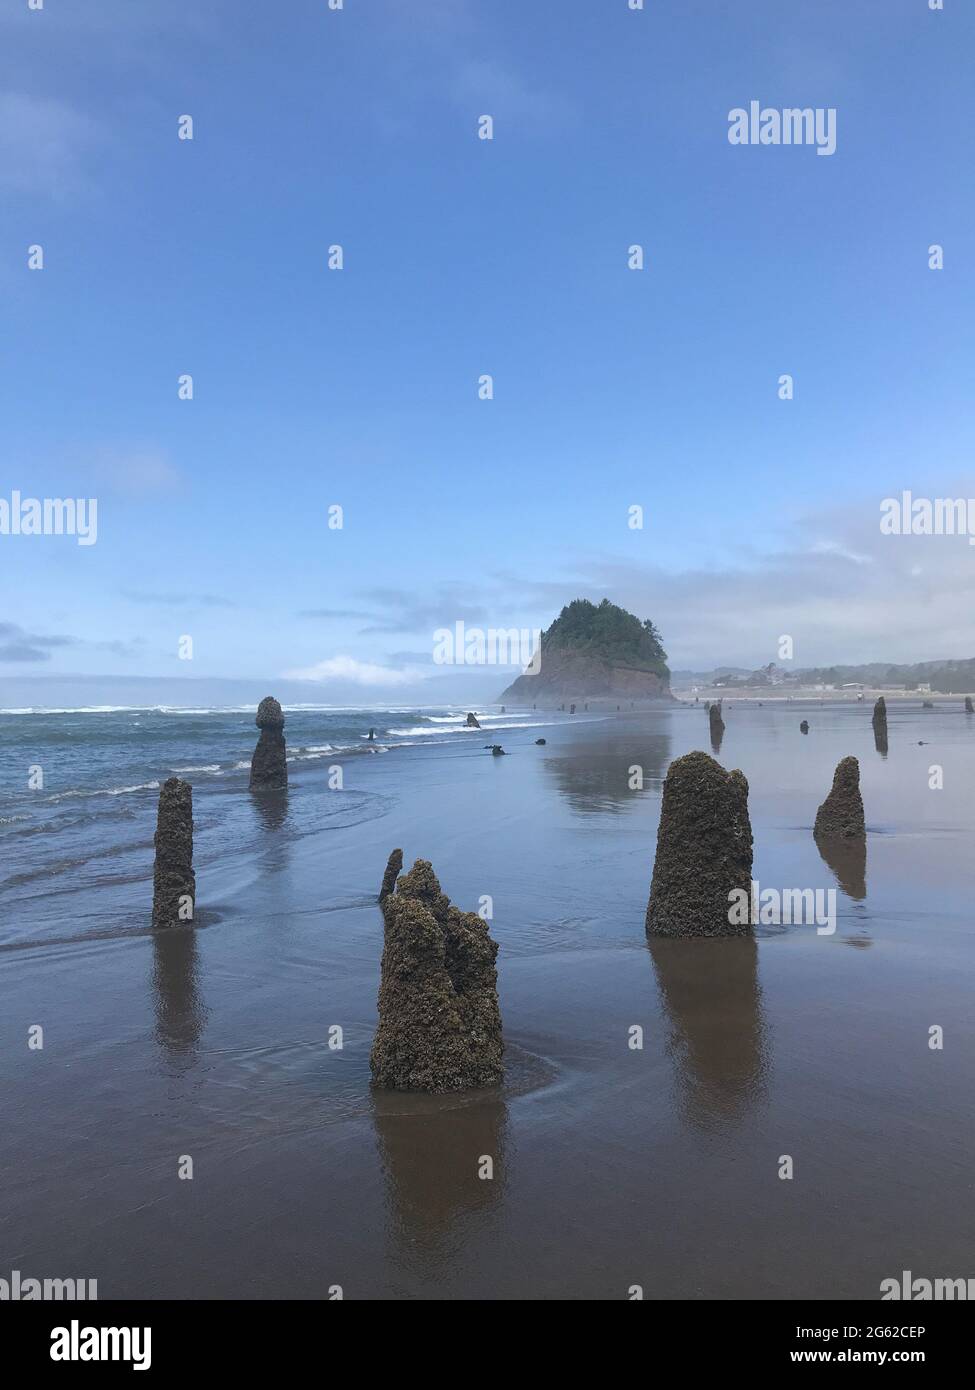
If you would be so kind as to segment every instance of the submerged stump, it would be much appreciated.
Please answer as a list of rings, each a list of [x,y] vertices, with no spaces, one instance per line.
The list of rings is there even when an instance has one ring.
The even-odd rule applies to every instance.
[[[388,859],[382,882],[378,900],[381,904],[394,890],[397,877],[402,869],[403,861],[403,852],[401,848],[396,848],[391,853]]]
[[[250,788],[287,786],[286,742],[283,733],[285,719],[280,703],[273,697],[268,696],[261,700],[257,712],[255,722],[261,732],[252,757],[250,780]]]
[[[814,827],[814,835],[817,840],[821,838],[844,839],[849,840],[866,836],[864,811],[859,781],[859,762],[854,756],[848,756],[837,764],[830,793],[818,809]]]
[[[725,729],[725,725],[722,716],[721,701],[708,707],[711,748],[715,754],[719,754]]]
[[[153,883],[152,927],[168,927],[187,921],[192,921],[195,901],[195,874],[192,866],[193,840],[192,786],[176,776],[164,782],[160,790],[154,843],[155,853]]]
[[[498,948],[481,917],[473,913],[461,913],[443,893],[429,861],[417,860],[408,874],[399,877],[395,892],[383,899],[384,941],[379,998],[379,1021],[370,1060],[374,1082],[382,1088],[438,1092],[492,1086],[501,1082],[503,1045],[495,963]]]
[[[748,784],[741,770],[727,771],[705,752],[693,752],[673,760],[664,782],[660,822],[645,929],[649,936],[698,937],[750,935],[751,924],[732,918],[732,892],[743,890],[750,899],[753,844],[747,804]]]

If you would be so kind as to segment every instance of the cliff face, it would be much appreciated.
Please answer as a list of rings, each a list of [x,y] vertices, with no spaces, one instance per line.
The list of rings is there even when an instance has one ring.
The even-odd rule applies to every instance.
[[[498,698],[525,704],[547,706],[594,701],[614,705],[672,699],[666,658],[656,628],[604,600],[598,606],[586,600],[576,600],[565,609],[542,636],[536,674],[521,674]]]
[[[668,679],[655,673],[627,666],[583,652],[557,651],[548,654],[543,651],[538,675],[521,675],[501,694],[501,699],[519,703],[547,705],[596,700],[623,702],[672,699]]]

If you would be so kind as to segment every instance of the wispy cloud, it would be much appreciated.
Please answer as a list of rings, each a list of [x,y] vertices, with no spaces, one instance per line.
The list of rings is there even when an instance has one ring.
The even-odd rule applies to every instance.
[[[418,651],[414,650],[398,651],[390,653],[388,659],[398,666],[424,667],[433,665],[433,653],[432,649]]]
[[[42,635],[26,631],[18,625],[12,623],[0,622],[0,662],[38,662],[50,660],[52,650],[71,645],[75,639],[60,635]]]
[[[164,451],[153,446],[119,446],[104,447],[89,462],[88,467],[98,486],[128,497],[136,497],[176,491],[186,482],[183,475]]]
[[[385,44],[381,86],[377,83],[369,113],[389,138],[402,139],[405,129],[414,129],[419,106],[433,101],[451,107],[453,116],[473,137],[476,117],[490,113],[498,123],[498,136],[516,131],[543,136],[558,135],[576,120],[576,109],[563,90],[545,84],[543,72],[511,58],[512,46],[485,17],[483,7],[456,0],[423,0],[423,4],[407,6],[398,0],[386,5],[375,39]]]
[[[49,661],[53,652],[68,647],[81,651],[85,649],[108,653],[115,656],[130,658],[139,654],[146,644],[144,638],[94,640],[61,634],[49,635],[28,631],[15,623],[0,623],[0,662],[30,663]]]
[[[63,3],[59,0],[49,0],[44,12],[27,10],[27,0],[8,0],[0,9],[0,29],[5,30],[4,41],[11,52],[18,43],[23,54],[33,54],[36,33],[42,30],[44,55],[54,55],[58,62],[67,62],[77,71],[81,51],[87,63],[112,67],[121,59],[138,66],[159,61],[156,44],[172,35],[184,43],[219,42],[239,10],[239,0],[209,0],[205,7],[193,0],[98,0],[94,3]]]
[[[366,606],[359,608],[321,608],[301,610],[297,615],[304,619],[365,621],[366,625],[358,630],[359,636],[407,633],[433,633],[436,629],[462,620],[468,623],[487,621],[491,612],[484,602],[483,595],[469,585],[453,581],[444,581],[424,593],[410,593],[394,587],[373,587],[358,591],[357,597],[365,601]]]
[[[100,641],[93,644],[98,650],[107,652],[113,655],[125,658],[132,658],[140,654],[146,644],[144,638],[136,638],[129,640],[119,639]]]
[[[319,662],[309,667],[286,671],[281,674],[284,679],[306,680],[319,682],[342,681],[362,686],[385,687],[403,686],[413,682],[415,678],[411,673],[361,661],[346,655],[339,655]]]
[[[0,186],[6,193],[40,195],[63,199],[77,191],[86,182],[86,163],[94,147],[106,135],[92,118],[60,99],[7,91],[0,94]]]
[[[975,656],[971,615],[975,608],[975,551],[964,536],[886,536],[879,533],[880,494],[846,507],[805,517],[795,525],[791,545],[772,554],[750,556],[743,564],[721,563],[676,572],[603,557],[583,558],[565,572],[572,577],[535,580],[507,572],[501,580],[537,611],[537,624],[546,627],[564,604],[574,597],[609,598],[643,618],[650,617],[662,631],[671,666],[706,669],[722,663],[755,666],[776,659],[780,635],[793,637],[796,667],[876,660],[909,661]],[[975,496],[971,483],[942,491],[945,496]]]
[[[542,86],[536,73],[530,77],[522,75],[511,66],[491,59],[475,58],[461,63],[455,75],[451,89],[455,100],[468,110],[492,114],[503,132],[505,125],[543,134],[562,131],[574,119],[574,108],[562,93]]]
[[[372,622],[361,630],[360,635],[367,635],[428,632],[432,634],[438,628],[451,625],[459,620],[474,624],[488,621],[492,612],[485,604],[483,595],[473,586],[448,581],[440,584],[426,594],[409,594],[400,589],[376,588],[361,591],[361,596],[373,604]]]
[[[134,591],[123,591],[123,597],[135,603],[153,606],[204,607],[233,608],[237,606],[233,601],[218,595],[206,593],[197,594],[187,593],[161,593]]]
[[[300,610],[297,615],[299,618],[312,619],[339,620],[348,619],[369,619],[375,615],[371,612],[358,609],[323,608]]]

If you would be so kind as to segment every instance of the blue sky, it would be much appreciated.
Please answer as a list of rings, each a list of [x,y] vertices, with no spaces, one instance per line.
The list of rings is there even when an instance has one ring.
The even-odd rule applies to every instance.
[[[970,656],[974,552],[960,539],[880,538],[879,500],[904,487],[929,496],[972,495],[973,11],[960,0],[932,13],[926,0],[650,1],[637,13],[623,0],[350,0],[336,13],[322,0],[85,0],[2,2],[0,20],[6,75],[0,99],[1,494],[98,497],[98,542],[0,536],[0,675],[90,674],[253,678],[342,669],[323,692],[380,696],[422,676],[439,625],[544,626],[571,597],[607,595],[658,623],[675,666],[774,660],[780,633],[795,636],[797,662]],[[729,145],[728,112],[755,99],[767,106],[836,107],[837,150]],[[645,246],[645,271],[626,269],[630,244]],[[26,270],[30,244],[44,245],[45,270]],[[945,270],[928,270],[929,244],[945,246]],[[477,399],[479,374],[494,375],[495,400]],[[176,398],[181,373],[194,375],[194,400]],[[794,375],[795,400],[777,398],[781,373]],[[645,507],[644,530],[627,528],[629,505]],[[344,247],[345,269],[326,269],[331,244]],[[344,507],[343,531],[327,528],[328,505]],[[176,139],[180,115],[193,116],[194,140]],[[482,113],[494,118],[494,141],[476,138]],[[194,637],[193,662],[177,658],[181,635]]]

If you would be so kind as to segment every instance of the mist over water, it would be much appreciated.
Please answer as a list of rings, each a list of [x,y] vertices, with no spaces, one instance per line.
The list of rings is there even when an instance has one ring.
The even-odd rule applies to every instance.
[[[851,704],[725,702],[720,761],[748,776],[757,878],[764,887],[838,889],[836,934],[801,925],[758,928],[754,940],[648,941],[643,932],[663,778],[673,757],[709,745],[708,717],[699,705],[599,718],[510,711],[481,719],[492,737],[458,731],[464,714],[449,709],[289,710],[289,790],[252,796],[245,769],[256,738],[252,711],[127,710],[0,715],[0,1019],[4,1244],[19,1269],[98,1278],[100,1297],[322,1297],[337,1282],[348,1297],[624,1298],[634,1282],[651,1298],[878,1298],[880,1279],[903,1268],[966,1271],[975,1230],[968,1195],[975,1126],[970,1100],[974,1029],[971,1008],[975,723],[954,704],[891,703],[887,755],[875,749],[869,711]],[[463,911],[491,894],[506,1045],[506,1084],[494,1092],[436,1097],[374,1093],[368,1073],[383,932],[375,894],[392,847],[432,861],[445,890]],[[196,823],[197,919],[191,927],[149,931],[156,782],[190,767]],[[811,829],[840,757],[858,756],[868,829],[866,856],[822,855]],[[26,791],[27,763],[44,766],[44,789]],[[43,1025],[44,1050],[28,1051],[28,1028]],[[929,789],[930,765],[945,766],[944,790]],[[944,1051],[927,1047],[931,1024],[945,1029]],[[178,1180],[180,1155],[193,1156],[193,1181]],[[778,1178],[781,1155],[794,1158],[795,1180]],[[342,765],[344,789],[329,790],[328,768]],[[342,1050],[327,1046],[332,1026],[343,1028]],[[482,1156],[493,1158],[494,1178],[478,1177]],[[500,741],[509,756],[494,759],[483,744]],[[380,752],[362,752],[371,726]]]

